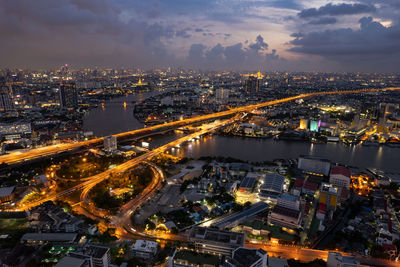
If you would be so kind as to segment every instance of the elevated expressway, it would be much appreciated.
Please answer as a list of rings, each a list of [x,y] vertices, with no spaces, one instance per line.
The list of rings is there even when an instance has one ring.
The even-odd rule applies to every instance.
[[[25,205],[18,208],[18,210],[26,210],[45,201],[52,200],[62,197],[78,190],[83,190],[80,197],[81,201],[85,207],[91,206],[88,198],[88,194],[95,185],[107,179],[110,175],[122,173],[140,163],[144,162],[160,153],[164,152],[173,147],[233,122],[237,117],[222,121],[216,125],[211,126],[162,146],[104,172],[94,176],[78,185],[58,193],[51,194],[37,201]],[[310,93],[282,99],[237,108],[230,110],[192,118],[176,122],[172,122],[143,129],[119,134],[116,135],[119,139],[143,131],[156,131],[161,129],[166,126],[181,126],[203,121],[231,115],[242,112],[246,112],[267,106],[274,105],[307,97],[338,94],[371,93],[389,90],[400,90],[400,86],[395,88],[369,89],[344,91],[326,92]],[[155,166],[148,163],[158,173],[148,187],[134,199],[122,207],[119,216],[114,217],[114,223],[121,234],[127,237],[141,237],[147,239],[159,239],[173,241],[181,240],[179,241],[187,242],[186,236],[174,235],[166,236],[161,238],[149,236],[143,233],[135,232],[130,223],[130,215],[145,202],[154,195],[155,191],[160,187],[161,183],[164,179],[162,172]],[[302,261],[309,261],[318,258],[326,259],[328,251],[317,250],[299,247],[286,246],[277,244],[258,244],[246,243],[246,247],[259,248],[265,249],[276,256],[283,256],[287,258],[296,258]],[[364,257],[357,255],[357,257],[362,263],[392,266],[397,266],[397,263],[389,261]],[[96,214],[96,209],[90,208],[90,211],[96,216],[103,216],[103,214]],[[82,141],[74,145],[83,146]],[[102,138],[98,138],[96,142],[102,141]],[[84,141],[89,142],[94,140]]]
[[[97,184],[107,179],[112,175],[120,174],[143,162],[150,159],[155,156],[181,144],[197,137],[205,134],[231,123],[240,116],[236,116],[228,120],[221,121],[217,123],[209,125],[201,130],[178,139],[167,144],[159,147],[139,156],[134,158],[111,169],[88,178],[83,182],[77,185],[63,191],[56,193],[52,193],[42,198],[33,201],[29,203],[25,203],[18,207],[14,210],[27,210],[42,203],[46,201],[58,199],[79,190],[83,190],[81,194],[81,200],[84,205],[89,205],[88,198],[88,194],[91,189]],[[147,200],[147,198],[143,198],[141,201]]]
[[[129,138],[137,138],[164,131],[168,129],[180,127],[203,121],[221,118],[233,115],[242,112],[248,112],[260,108],[279,104],[299,99],[317,96],[332,95],[364,93],[372,93],[384,91],[389,91],[400,90],[400,87],[390,87],[388,88],[366,89],[339,91],[328,91],[302,94],[291,97],[270,101],[252,105],[243,106],[220,112],[204,115],[194,117],[177,121],[161,124],[141,129],[115,134],[119,141]],[[104,138],[96,138],[90,140],[78,142],[54,145],[30,150],[26,152],[16,152],[0,156],[0,163],[12,164],[16,164],[32,160],[59,154],[65,152],[79,149],[83,149],[102,144]]]

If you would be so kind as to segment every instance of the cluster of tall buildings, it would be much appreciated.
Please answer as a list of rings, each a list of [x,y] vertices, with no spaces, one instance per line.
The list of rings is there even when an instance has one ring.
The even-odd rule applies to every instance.
[[[263,76],[260,71],[258,73],[253,75],[249,75],[245,82],[245,90],[248,95],[253,95],[259,93],[263,85],[264,74]]]

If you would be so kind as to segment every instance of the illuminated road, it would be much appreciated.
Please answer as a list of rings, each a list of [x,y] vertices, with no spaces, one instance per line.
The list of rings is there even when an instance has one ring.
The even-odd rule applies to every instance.
[[[206,127],[199,131],[183,137],[176,140],[167,144],[152,150],[148,152],[106,171],[88,178],[87,177],[87,181],[58,193],[53,193],[49,194],[45,197],[38,200],[35,200],[29,203],[25,203],[15,209],[16,210],[27,210],[42,203],[46,201],[58,199],[79,190],[83,190],[81,194],[81,202],[88,203],[87,198],[89,191],[97,184],[107,179],[112,175],[122,173],[143,162],[155,156],[181,144],[202,135],[226,125],[231,123],[236,120],[239,116],[235,116],[234,118],[227,120],[222,121],[218,123],[210,124]]]
[[[268,252],[268,256],[276,257],[280,257],[288,259],[295,259],[299,260],[303,262],[308,262],[312,261],[316,259],[322,259],[326,262],[328,255],[329,251],[312,249],[293,246],[288,245],[272,244],[262,244],[246,243],[244,247],[253,248],[261,248]],[[399,263],[392,261],[368,257],[359,255],[354,256],[363,264],[371,265],[376,266],[399,266]],[[351,254],[342,252],[341,251],[342,255],[351,256]]]
[[[222,122],[215,126],[206,127],[200,131],[181,138],[144,154],[104,172],[94,176],[82,183],[71,188],[58,193],[52,193],[41,199],[22,206],[17,209],[22,210],[27,210],[45,201],[56,199],[82,189],[81,199],[84,204],[88,202],[88,193],[95,185],[107,179],[110,175],[122,173],[127,170],[161,153],[199,136],[207,133],[232,122],[233,119]],[[326,92],[303,94],[296,96],[237,108],[226,111],[205,115],[179,121],[168,123],[134,131],[122,133],[115,135],[119,138],[137,134],[147,134],[152,131],[159,131],[168,126],[182,126],[202,121],[232,115],[241,112],[246,112],[263,107],[280,104],[298,99],[324,95],[362,93],[377,92],[387,90],[400,90],[400,86],[395,88],[372,89],[344,91]],[[317,258],[326,260],[328,252],[319,250],[279,245],[253,244],[248,243],[245,247],[263,248],[272,256],[279,256],[287,258],[296,258],[302,261],[311,261]],[[13,163],[59,153],[65,151],[75,149],[81,146],[102,142],[102,138],[97,138],[92,140],[68,144],[57,145],[33,150],[25,153],[4,155],[0,157],[0,162]],[[138,198],[131,202],[123,209],[120,224],[117,230],[126,232],[126,228],[130,227],[133,232],[128,219],[133,211],[149,199],[158,187],[162,177],[156,176],[152,183]],[[399,266],[394,262],[358,256],[357,257],[362,263],[387,266]],[[185,236],[173,235],[169,235],[162,238],[168,240],[185,240]]]
[[[194,117],[178,121],[171,122],[153,126],[137,130],[121,133],[114,135],[119,139],[135,136],[138,137],[165,130],[169,127],[179,127],[207,120],[214,119],[235,114],[241,112],[248,112],[260,108],[268,106],[275,105],[295,100],[317,96],[340,94],[371,93],[385,91],[389,91],[400,90],[400,87],[389,87],[391,88],[371,89],[350,90],[344,91],[335,91],[321,92],[302,94],[296,96],[270,101],[257,104],[244,106],[220,112],[204,115]],[[53,145],[35,149],[25,152],[16,152],[0,156],[0,163],[14,164],[39,158],[53,155],[77,149],[81,147],[95,145],[101,145],[103,141],[103,138],[96,138],[91,140],[72,143]]]

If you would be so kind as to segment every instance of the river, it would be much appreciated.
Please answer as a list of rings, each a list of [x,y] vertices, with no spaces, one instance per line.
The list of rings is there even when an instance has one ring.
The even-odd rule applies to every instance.
[[[248,161],[269,161],[276,159],[296,158],[300,155],[311,155],[326,158],[332,161],[362,168],[375,168],[390,172],[400,172],[400,148],[391,148],[386,146],[374,147],[368,147],[359,145],[353,146],[346,146],[338,143],[318,144],[314,144],[302,142],[284,141],[278,141],[271,139],[263,139],[217,136],[209,136],[193,142],[188,145],[173,151],[175,155],[197,158],[203,156],[228,156]],[[142,128],[144,126],[133,117],[133,106],[132,101],[140,101],[158,93],[152,92],[116,98],[104,104],[104,109],[100,106],[89,111],[84,120],[83,128],[87,131],[93,131],[96,136],[104,136],[126,131]],[[172,140],[176,137],[173,132],[164,136],[158,137],[152,139],[152,145],[156,146]],[[128,104],[124,107],[123,102]]]

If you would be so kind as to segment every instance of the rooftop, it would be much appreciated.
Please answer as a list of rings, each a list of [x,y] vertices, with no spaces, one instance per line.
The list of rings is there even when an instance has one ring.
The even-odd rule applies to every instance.
[[[106,254],[109,249],[108,247],[99,246],[95,246],[91,245],[92,246],[87,246],[85,251],[85,255],[89,255],[93,257],[94,258],[101,258]]]
[[[264,179],[263,186],[262,184],[261,190],[268,191],[272,191],[279,192],[279,194],[282,190],[284,181],[284,176],[277,174],[267,174],[265,178]]]
[[[242,267],[249,266],[255,263],[261,259],[267,252],[261,249],[240,248],[238,248],[234,251],[233,258],[229,260],[230,263],[237,267]]]
[[[299,178],[295,180],[293,187],[296,188],[301,188],[303,186],[304,180]]]
[[[144,240],[137,240],[132,247],[132,249],[142,251],[150,252],[154,252],[157,250],[158,244],[157,242]]]
[[[84,266],[84,263],[87,261],[84,259],[82,259],[69,256],[65,256],[67,257],[63,257],[55,266],[56,267],[69,267],[73,266],[77,267]]]
[[[8,196],[12,194],[15,188],[15,186],[12,186],[8,187],[0,187],[0,197],[4,197]]]
[[[281,195],[280,198],[288,201],[295,202],[297,201],[297,197],[295,196],[284,193],[284,194]]]
[[[273,257],[269,257],[268,260],[268,266],[275,267],[289,267],[289,265],[286,259],[282,258]]]
[[[182,260],[180,261],[185,261],[193,265],[197,265],[202,266],[204,265],[219,266],[220,262],[220,260],[218,256],[204,253],[199,253],[194,251],[186,250],[178,250],[174,256],[174,260],[177,261]]]
[[[304,155],[300,155],[299,159],[300,158],[302,158],[312,160],[316,160],[325,162],[329,163],[331,162],[327,159],[322,158],[315,156]]]
[[[272,209],[272,212],[278,214],[289,217],[295,218],[297,219],[299,217],[300,213],[300,211],[291,209],[277,205]]]
[[[350,178],[351,174],[350,170],[342,166],[336,166],[332,168],[331,171],[330,175],[340,174]]]
[[[240,188],[245,188],[252,189],[254,186],[257,180],[255,178],[251,177],[246,177],[246,179],[245,177],[240,185]]]
[[[247,218],[255,215],[268,209],[269,205],[263,202],[259,202],[257,203],[252,205],[251,207],[240,212],[234,213],[228,216],[227,216],[215,221],[212,225],[213,226],[220,228],[224,228],[235,222],[239,221],[239,222]]]
[[[57,242],[64,242],[62,241],[68,242],[72,242],[76,239],[77,235],[78,234],[72,233],[26,233],[21,237],[21,241],[47,241],[52,242],[50,241]]]
[[[243,246],[244,244],[244,234],[240,233],[215,229],[203,227],[194,227],[190,233],[189,237],[194,238],[198,240],[211,241],[222,243],[224,243],[236,246]]]
[[[303,188],[307,190],[309,190],[316,191],[318,187],[318,184],[307,180],[303,185]]]
[[[331,184],[323,183],[321,186],[321,192],[325,192],[333,194],[337,194],[338,193],[338,189],[332,185]]]

